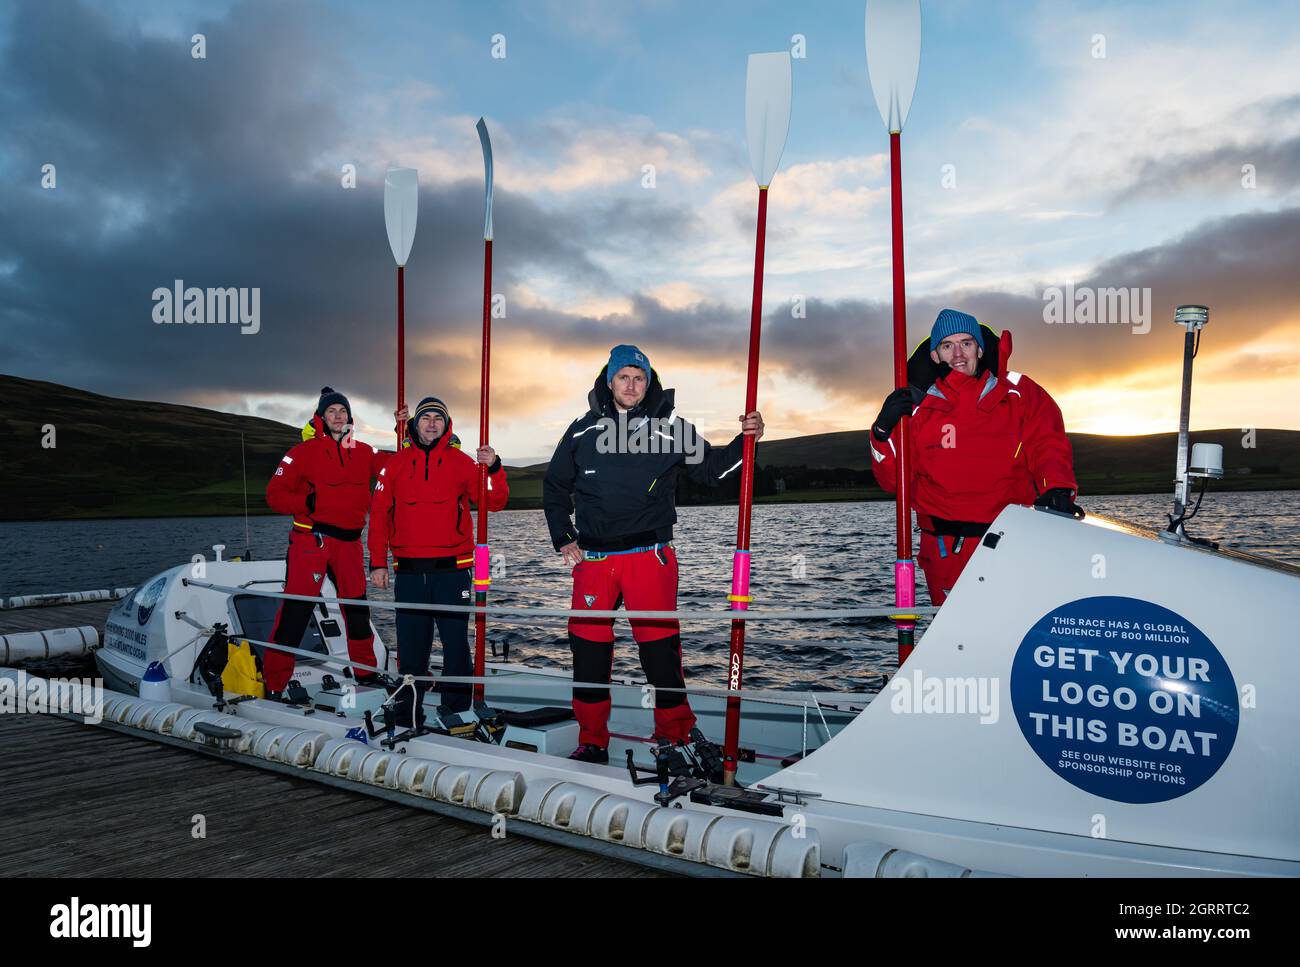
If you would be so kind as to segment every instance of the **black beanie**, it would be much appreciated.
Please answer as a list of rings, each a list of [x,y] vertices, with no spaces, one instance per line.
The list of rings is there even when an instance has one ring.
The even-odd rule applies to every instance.
[[[418,421],[421,416],[428,412],[433,412],[440,413],[443,417],[445,422],[449,425],[451,421],[449,412],[446,406],[439,398],[430,396],[422,399],[416,408],[411,419]]]
[[[336,391],[332,387],[326,386],[321,389],[319,401],[315,412],[316,416],[323,418],[325,412],[331,405],[342,404],[346,410],[349,424],[353,424],[353,417],[349,401],[344,395]]]

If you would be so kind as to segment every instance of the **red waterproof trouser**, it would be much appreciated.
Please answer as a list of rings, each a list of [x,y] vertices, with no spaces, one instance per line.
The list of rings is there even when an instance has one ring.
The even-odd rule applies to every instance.
[[[671,546],[656,550],[610,555],[600,560],[586,560],[574,567],[572,609],[613,610],[622,602],[628,610],[675,610],[678,575],[675,553]],[[647,680],[655,689],[655,733],[675,741],[686,741],[696,720],[684,693],[659,689],[684,688],[679,626],[676,620],[629,620]],[[567,626],[574,659],[574,682],[608,684],[613,669],[613,618],[572,618]],[[610,691],[600,686],[574,689],[573,708],[580,727],[579,743],[607,748],[609,740]]]
[[[318,595],[324,578],[328,576],[334,585],[337,597],[359,599],[367,597],[361,540],[346,541],[296,528],[291,533],[287,558],[285,594]],[[361,606],[343,606],[349,655],[352,660],[367,665],[375,665],[374,638],[370,625],[368,608]],[[313,602],[286,600],[281,605],[270,641],[292,647],[299,647],[315,606]],[[283,691],[292,675],[295,665],[295,655],[266,648],[263,659],[263,675],[266,688],[272,691]]]
[[[942,605],[955,584],[966,564],[980,543],[981,538],[976,536],[961,538],[953,536],[939,536],[923,530],[917,560],[924,573],[931,602],[935,606]],[[960,539],[961,545],[959,550],[954,549]]]

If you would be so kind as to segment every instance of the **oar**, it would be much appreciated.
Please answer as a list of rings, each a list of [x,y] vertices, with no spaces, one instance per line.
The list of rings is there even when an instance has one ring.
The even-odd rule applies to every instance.
[[[397,265],[397,409],[401,410],[405,405],[404,390],[404,269],[414,240],[418,211],[418,176],[416,168],[389,168],[385,177],[384,200],[385,223],[391,250]],[[397,427],[397,450],[401,450],[403,442],[403,428]]]
[[[891,160],[891,203],[893,270],[893,346],[894,380],[897,389],[907,386],[907,350],[901,176],[901,134],[915,89],[919,67],[921,33],[919,0],[867,0],[865,18],[865,41],[870,83],[881,116],[889,132]],[[895,602],[900,611],[896,621],[899,664],[903,663],[913,650],[916,615],[909,610],[915,607],[915,564],[912,553],[909,459],[910,419],[906,416],[899,422],[899,444],[897,448]]]
[[[759,190],[745,408],[746,415],[756,410],[764,264],[764,252],[768,188],[776,172],[787,137],[791,110],[792,83],[791,60],[788,52],[749,54],[746,84],[746,130],[751,163]],[[750,554],[749,550],[755,450],[755,437],[744,436],[740,489],[740,502],[736,549],[733,559],[732,589],[729,598],[733,610],[745,611],[749,602]],[[740,719],[740,698],[731,695],[727,702],[724,747],[724,783],[733,786],[738,762]],[[732,620],[730,643],[729,688],[739,692],[742,678],[745,634],[744,619]]]
[[[479,446],[489,445],[489,406],[493,223],[492,209],[493,175],[492,148],[485,120],[480,118],[476,126],[484,156],[485,176],[484,270]],[[488,541],[488,512],[487,505],[488,483],[487,467],[480,463],[477,508],[477,537],[474,556],[474,584],[476,605],[485,607],[490,583],[490,551]],[[479,612],[475,618],[475,675],[482,678],[485,672],[486,615]],[[474,702],[483,702],[485,686],[480,682],[474,685]]]

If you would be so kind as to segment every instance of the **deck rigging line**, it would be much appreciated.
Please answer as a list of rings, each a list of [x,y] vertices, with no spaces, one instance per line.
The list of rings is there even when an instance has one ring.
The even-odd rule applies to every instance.
[[[576,687],[609,687],[652,688],[656,691],[680,692],[689,695],[724,697],[734,696],[752,701],[793,706],[815,706],[835,701],[866,705],[873,699],[872,695],[859,692],[837,692],[802,690],[781,691],[763,690],[734,690],[698,686],[682,687],[655,687],[643,682],[592,682],[576,681],[566,676],[537,675],[537,669],[522,667],[517,671],[502,671],[493,675],[475,676],[413,675],[397,674],[341,656],[282,645],[235,634],[233,639],[332,665],[379,673],[388,678],[397,679],[403,684],[418,682],[460,684],[489,684],[506,685],[511,678],[528,678],[527,687],[553,688],[571,692]]]
[[[185,585],[235,595],[252,595],[290,600],[351,605],[389,610],[430,611],[449,613],[479,614],[484,612],[499,617],[538,618],[568,618],[574,616],[590,618],[623,618],[643,620],[681,620],[716,619],[728,621],[776,620],[782,621],[880,618],[893,619],[900,613],[898,606],[886,607],[839,609],[776,610],[708,610],[702,609],[651,611],[519,607],[491,604],[485,606],[467,605],[402,603],[365,599],[353,599],[293,594],[242,587],[230,587],[192,579],[181,579]],[[932,616],[938,612],[938,607],[927,606],[905,609],[908,615]]]

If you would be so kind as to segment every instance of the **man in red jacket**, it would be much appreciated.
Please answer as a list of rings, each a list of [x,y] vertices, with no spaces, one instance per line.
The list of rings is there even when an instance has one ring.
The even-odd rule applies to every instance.
[[[372,499],[368,540],[371,582],[382,589],[389,586],[388,553],[392,547],[396,572],[394,596],[398,603],[469,605],[475,529],[469,506],[478,499],[479,463],[488,467],[488,511],[501,511],[509,499],[506,472],[492,447],[479,447],[476,461],[460,450],[446,406],[436,397],[424,398],[407,424],[408,445],[382,468]],[[434,623],[443,647],[443,675],[468,677],[474,673],[468,643],[468,613],[399,610],[395,612],[400,674],[428,675]],[[396,724],[407,729],[423,723],[422,699],[428,683],[417,683],[414,696],[409,688],[398,691],[395,704]],[[445,684],[439,690],[444,712],[461,712],[470,709],[472,690],[467,684]]]
[[[370,485],[390,456],[352,438],[352,412],[346,397],[327,386],[322,390],[315,414],[304,434],[304,440],[283,457],[267,488],[267,503],[275,512],[294,516],[286,564],[285,593],[318,596],[324,576],[329,576],[340,598],[365,599],[366,593],[365,570],[360,540],[370,502]],[[375,665],[374,640],[367,606],[344,605],[343,609],[350,660],[367,665]],[[300,647],[314,603],[287,599],[281,605],[270,641],[294,648]],[[278,699],[292,676],[296,658],[291,654],[267,648],[263,658],[263,678],[269,698]],[[359,681],[374,677],[374,673],[356,671]]]
[[[1073,502],[1077,492],[1071,450],[1058,406],[1038,384],[1020,373],[1005,371],[1011,342],[1005,333],[999,363],[1002,376],[990,371],[985,361],[985,331],[973,316],[951,309],[941,310],[930,335],[930,356],[940,375],[926,390],[911,385],[891,392],[872,428],[870,441],[875,479],[889,493],[897,488],[896,448],[892,432],[903,416],[911,416],[909,458],[913,504],[922,535],[917,561],[924,571],[932,604],[942,604],[991,522],[1009,504],[1032,504],[1060,511],[1083,514]]]

